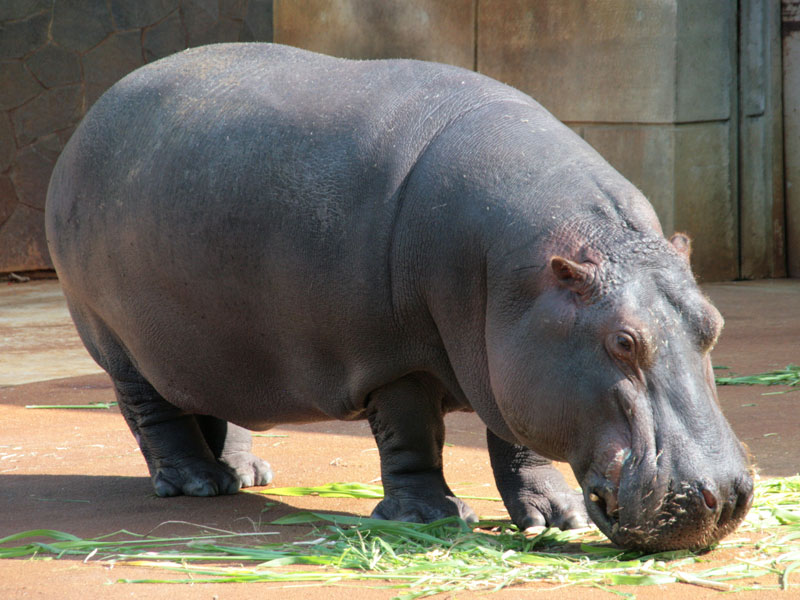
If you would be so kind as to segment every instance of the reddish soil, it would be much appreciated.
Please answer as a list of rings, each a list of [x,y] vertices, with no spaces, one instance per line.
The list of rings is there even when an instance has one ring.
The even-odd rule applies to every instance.
[[[225,497],[160,499],[153,496],[145,464],[117,409],[85,411],[25,409],[28,404],[80,404],[115,400],[107,377],[94,375],[0,388],[0,537],[29,529],[51,528],[90,538],[123,529],[139,533],[197,532],[179,521],[241,532],[279,531],[282,538],[298,539],[307,533],[308,529],[270,526],[270,521],[301,508],[368,515],[375,500],[264,497],[246,493]],[[140,567],[123,567],[66,560],[0,560],[0,599],[34,598],[72,600],[138,598],[199,598],[224,600],[257,597],[305,598],[320,594],[327,598],[389,598],[398,593],[361,584],[321,588],[258,584],[200,584],[194,585],[110,584],[123,577],[140,578],[166,575]],[[742,375],[800,362],[800,281],[713,285],[706,289],[727,319],[727,327],[713,357],[716,364],[727,365]],[[379,476],[378,456],[366,422],[281,427],[268,433],[287,437],[255,437],[255,451],[272,464],[278,486],[313,485],[337,481],[374,482]],[[740,438],[748,444],[763,477],[795,475],[800,467],[800,392],[763,397],[764,387],[721,387],[720,401]],[[446,475],[452,487],[466,494],[497,496],[486,454],[483,427],[473,414],[458,414],[448,417],[448,445],[445,450]],[[521,597],[583,599],[614,597],[600,590],[529,585],[493,594],[489,598],[508,599]],[[639,598],[717,598],[718,592],[687,585],[624,588]],[[469,502],[482,517],[506,517],[500,503],[473,501]],[[790,598],[797,588],[787,594],[763,592],[740,594],[736,598]],[[725,557],[711,553],[709,566]],[[457,593],[457,598],[472,598],[479,594]]]

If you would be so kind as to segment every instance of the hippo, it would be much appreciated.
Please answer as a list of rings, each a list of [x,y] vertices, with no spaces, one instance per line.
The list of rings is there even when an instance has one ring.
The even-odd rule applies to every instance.
[[[368,419],[378,447],[385,495],[371,514],[376,518],[424,522],[455,515],[472,522],[476,514],[449,489],[442,472],[443,416],[450,411],[475,411],[487,428],[487,446],[495,482],[516,526],[582,527],[591,519],[616,545],[650,551],[707,547],[736,528],[751,505],[753,484],[749,459],[718,406],[710,355],[724,320],[699,289],[690,268],[690,239],[679,233],[667,239],[648,200],[585,142],[526,94],[470,70],[414,60],[344,60],[281,45],[248,43],[197,47],[146,65],[117,82],[89,111],[56,161],[46,200],[48,246],[79,334],[92,357],[110,375],[123,416],[139,444],[158,496],[227,494],[272,480],[270,466],[251,452],[250,432],[288,423]],[[551,461],[568,461],[583,491],[572,491]]]

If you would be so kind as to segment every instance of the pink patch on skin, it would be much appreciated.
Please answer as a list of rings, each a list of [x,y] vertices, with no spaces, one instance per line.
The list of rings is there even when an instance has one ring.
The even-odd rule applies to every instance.
[[[607,480],[613,484],[615,488],[619,488],[621,477],[621,471],[625,462],[631,453],[630,448],[619,448],[610,461],[605,471],[604,475]]]
[[[604,475],[607,480],[614,486],[614,492],[613,496],[605,499],[606,503],[606,513],[610,516],[619,509],[618,500],[618,494],[621,478],[621,472],[625,462],[631,454],[630,448],[619,448],[616,452],[606,468]]]

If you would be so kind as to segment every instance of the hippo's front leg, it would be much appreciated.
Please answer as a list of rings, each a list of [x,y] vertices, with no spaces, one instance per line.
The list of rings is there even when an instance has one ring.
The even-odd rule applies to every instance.
[[[379,449],[384,498],[373,511],[372,518],[416,522],[428,522],[454,515],[471,522],[478,521],[475,513],[462,501],[456,498],[444,480],[442,465],[442,448],[444,440],[444,429],[442,403],[445,393],[436,382],[424,376],[410,375],[383,387],[370,394],[367,412],[369,421]]]
[[[250,433],[216,418],[187,414],[168,402],[145,380],[133,368],[129,368],[124,378],[112,377],[120,408],[145,457],[156,494],[160,496],[188,495],[207,496],[236,493],[242,486],[267,484],[271,478],[271,472],[268,465],[250,453]]]
[[[524,446],[510,444],[496,436],[487,428],[487,440],[489,453],[497,487],[513,522],[522,530],[537,526],[550,526],[565,529],[584,527],[588,524],[588,518],[581,493],[571,490],[561,474],[555,469],[550,461]]]

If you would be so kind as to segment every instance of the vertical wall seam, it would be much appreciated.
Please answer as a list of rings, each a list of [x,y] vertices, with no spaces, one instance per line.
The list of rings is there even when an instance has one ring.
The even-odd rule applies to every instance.
[[[742,265],[743,261],[742,242],[743,238],[742,223],[741,161],[741,142],[740,137],[742,129],[741,125],[742,61],[742,30],[741,15],[743,3],[750,0],[737,0],[736,5],[734,40],[735,44],[734,49],[735,85],[731,88],[736,91],[732,94],[731,127],[731,142],[733,146],[731,166],[736,171],[731,180],[736,189],[731,191],[736,204],[737,221],[735,231],[737,242],[737,263],[736,267],[737,279],[742,279],[743,275]]]
[[[479,47],[478,43],[479,39],[479,0],[474,0],[473,5],[474,28],[473,37],[473,69],[475,72],[479,72],[478,58],[479,52]]]

